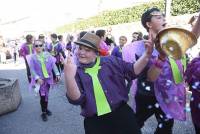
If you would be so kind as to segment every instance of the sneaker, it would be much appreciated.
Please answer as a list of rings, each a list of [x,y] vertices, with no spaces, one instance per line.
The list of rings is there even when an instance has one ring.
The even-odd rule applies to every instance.
[[[42,112],[41,117],[43,121],[47,121],[48,119],[47,118],[47,114],[45,113],[43,113]]]
[[[48,116],[51,116],[52,114],[53,113],[49,110],[46,111],[48,112],[46,112]]]

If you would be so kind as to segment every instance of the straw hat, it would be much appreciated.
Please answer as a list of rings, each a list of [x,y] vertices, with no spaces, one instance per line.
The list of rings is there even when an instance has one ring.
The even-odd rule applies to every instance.
[[[99,47],[101,39],[96,35],[92,33],[87,32],[81,39],[74,42],[74,43],[78,45],[82,45],[88,47],[97,51],[99,51]]]

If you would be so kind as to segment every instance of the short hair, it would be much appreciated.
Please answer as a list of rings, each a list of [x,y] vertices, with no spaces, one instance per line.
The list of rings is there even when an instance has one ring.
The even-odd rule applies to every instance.
[[[100,37],[100,38],[104,36],[105,36],[106,31],[101,29],[96,31],[96,35]]]
[[[125,36],[120,36],[119,39],[122,38],[126,39],[127,42],[127,37]]]
[[[58,40],[61,40],[63,37],[63,35],[58,35]]]
[[[150,36],[146,35],[143,35],[143,39],[148,40],[148,37]]]
[[[44,39],[46,37],[42,34],[40,34],[38,38],[39,39]]]
[[[57,34],[53,33],[52,35],[51,33],[51,37],[55,39],[57,39]]]
[[[149,29],[147,25],[146,24],[147,22],[151,22],[152,15],[151,14],[152,12],[157,11],[159,12],[160,10],[158,8],[154,7],[149,9],[143,13],[141,18],[141,22],[144,28],[148,31],[149,31]]]
[[[31,34],[27,34],[29,35],[26,35],[26,41],[29,42],[32,40],[33,36]]]
[[[80,39],[88,32],[86,31],[81,31],[79,34],[79,39]]]
[[[35,40],[33,46],[40,44],[44,45],[44,42],[40,40]]]

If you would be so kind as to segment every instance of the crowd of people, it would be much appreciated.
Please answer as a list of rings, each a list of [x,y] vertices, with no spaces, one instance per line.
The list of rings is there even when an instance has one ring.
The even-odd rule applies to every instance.
[[[166,22],[165,18],[159,9],[155,8],[150,8],[142,14],[141,21],[142,25],[147,31],[149,35],[144,35],[140,32],[133,32],[131,42],[129,43],[126,36],[121,35],[116,42],[112,36],[107,36],[106,30],[100,29],[96,31],[84,31],[80,32],[76,39],[71,35],[67,36],[67,40],[65,44],[62,35],[58,35],[54,33],[50,35],[51,42],[47,42],[45,37],[42,33],[36,38],[31,35],[26,35],[26,42],[20,48],[19,55],[23,57],[25,61],[28,81],[30,84],[30,88],[38,92],[40,96],[40,103],[42,112],[41,117],[43,121],[47,121],[52,112],[48,108],[48,96],[50,87],[59,81],[63,72],[64,74],[66,89],[66,96],[69,102],[75,105],[80,105],[81,109],[81,114],[84,118],[84,128],[86,134],[139,134],[147,119],[155,115],[157,122],[157,127],[154,134],[172,134],[173,130],[174,120],[186,121],[186,102],[187,86],[192,91],[191,108],[192,119],[196,133],[200,133],[200,63],[199,56],[190,60],[187,64],[185,58],[178,60],[169,57],[164,53],[157,51],[161,48],[155,48],[156,40],[156,36],[160,31],[166,27]],[[200,15],[192,23],[192,28],[191,32],[198,38],[200,34]],[[130,107],[127,103],[129,99],[129,92],[133,95],[134,104]],[[175,65],[176,69],[173,68]]]

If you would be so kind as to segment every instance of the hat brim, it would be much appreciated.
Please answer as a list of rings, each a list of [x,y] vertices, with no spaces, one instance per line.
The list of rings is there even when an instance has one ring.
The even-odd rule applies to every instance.
[[[90,45],[86,43],[78,41],[73,42],[77,45],[82,45],[92,49],[96,51],[99,51],[97,48],[93,47]]]

